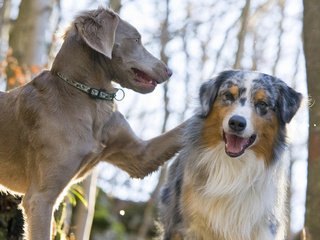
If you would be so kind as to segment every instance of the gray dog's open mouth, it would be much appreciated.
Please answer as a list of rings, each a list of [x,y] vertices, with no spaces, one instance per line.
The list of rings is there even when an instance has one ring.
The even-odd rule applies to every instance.
[[[142,87],[147,88],[154,88],[158,85],[157,84],[156,80],[155,80],[144,72],[138,69],[134,68],[132,68],[133,71],[135,75],[134,79],[137,84]]]
[[[257,135],[252,135],[251,137],[245,138],[240,137],[236,135],[230,134],[224,132],[223,134],[225,143],[225,150],[227,154],[231,157],[237,157],[243,154],[245,150],[249,147],[255,142],[256,136]]]

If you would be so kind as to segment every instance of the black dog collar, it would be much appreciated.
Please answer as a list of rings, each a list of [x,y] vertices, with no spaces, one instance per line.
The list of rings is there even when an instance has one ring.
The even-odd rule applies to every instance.
[[[120,101],[125,97],[125,94],[123,90],[121,89],[116,88],[116,92],[114,93],[109,93],[104,90],[105,89],[100,89],[92,88],[86,85],[73,80],[71,80],[65,77],[65,76],[58,72],[57,74],[59,77],[70,85],[74,87],[83,92],[87,93],[91,98],[104,100],[111,101],[115,100]],[[117,98],[117,94],[119,91],[123,94],[119,95],[121,96]]]

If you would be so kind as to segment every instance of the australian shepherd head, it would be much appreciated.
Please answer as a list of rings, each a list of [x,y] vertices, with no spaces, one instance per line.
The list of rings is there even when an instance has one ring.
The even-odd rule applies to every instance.
[[[202,85],[200,90],[201,112],[201,116],[205,118],[204,123],[203,139],[204,145],[209,147],[216,146],[220,142],[224,142],[226,154],[233,158],[242,156],[245,152],[252,151],[268,165],[275,161],[285,143],[285,125],[290,122],[299,107],[301,99],[301,94],[292,89],[279,79],[269,75],[255,72],[235,71],[224,71],[215,79],[209,81]]]
[[[278,78],[262,73],[236,70],[221,72],[217,77],[203,84],[200,89],[200,108],[185,132],[186,145],[170,169],[167,183],[162,192],[162,220],[164,224],[165,239],[224,240],[253,240],[284,239],[284,234],[284,182],[285,175],[281,162],[281,156],[286,144],[286,124],[289,123],[299,108],[302,96]]]

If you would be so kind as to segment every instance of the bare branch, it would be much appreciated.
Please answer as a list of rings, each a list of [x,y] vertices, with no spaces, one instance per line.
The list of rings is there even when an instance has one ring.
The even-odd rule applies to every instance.
[[[224,36],[224,40],[223,40],[221,45],[217,52],[215,57],[216,61],[216,63],[218,63],[220,61],[221,55],[227,43],[227,38],[228,40],[231,30],[233,30],[234,29],[238,21],[240,20],[241,16],[239,16],[230,26],[226,31]],[[218,64],[215,64],[214,68],[211,75],[212,75],[216,72],[217,68],[217,66]]]
[[[272,69],[272,74],[275,75],[276,75],[276,69],[278,65],[281,55],[282,51],[281,42],[284,32],[284,30],[283,24],[285,17],[285,12],[284,14],[285,9],[285,5],[286,1],[284,0],[279,0],[278,3],[280,10],[280,14],[281,16],[278,24],[278,28],[279,34],[277,38],[278,39],[277,44],[277,52],[276,56]]]

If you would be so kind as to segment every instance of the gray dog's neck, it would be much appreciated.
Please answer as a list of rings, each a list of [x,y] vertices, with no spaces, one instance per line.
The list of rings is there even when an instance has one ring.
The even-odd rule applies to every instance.
[[[98,89],[103,89],[112,91],[113,88],[111,83],[113,72],[111,68],[111,64],[108,64],[107,61],[111,61],[101,54],[90,48],[79,35],[77,31],[73,28],[66,33],[65,40],[52,65],[51,72],[56,75],[58,72],[62,74],[71,80],[79,82]]]

